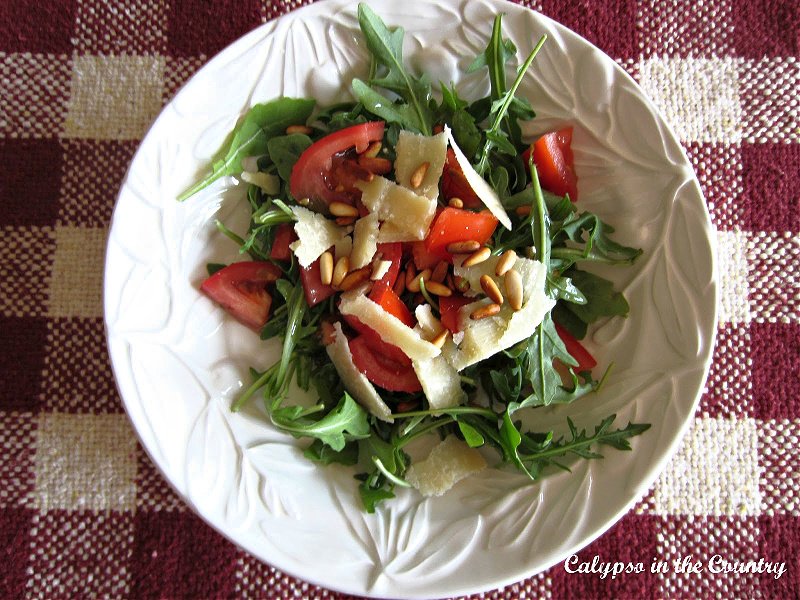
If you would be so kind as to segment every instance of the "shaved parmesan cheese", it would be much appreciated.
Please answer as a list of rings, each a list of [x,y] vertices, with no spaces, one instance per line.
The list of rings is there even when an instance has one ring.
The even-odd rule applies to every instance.
[[[470,314],[478,308],[491,302],[487,297],[462,307],[459,311],[459,325],[464,335],[454,352],[442,349],[449,362],[458,371],[498,353],[531,336],[548,311],[554,306],[555,302],[544,293],[546,269],[542,263],[519,257],[514,267],[521,275],[523,282],[523,307],[518,311],[514,311],[505,303],[497,315],[475,321],[470,318]],[[502,288],[502,278],[494,276],[494,267],[482,264],[466,268],[459,266],[454,267],[454,273],[470,281],[470,285],[480,290],[479,278],[483,274],[490,274]],[[496,262],[496,257],[488,259],[485,263]]]
[[[371,213],[377,214],[379,219],[384,222],[381,228],[380,242],[397,241],[412,241],[424,239],[435,213],[437,202],[422,196],[383,177],[377,176],[370,182],[360,182],[355,185],[362,191],[362,202]]]
[[[334,257],[336,261],[345,256],[349,256],[352,250],[353,241],[351,236],[346,235],[336,242],[334,250]]]
[[[376,281],[382,279],[388,272],[392,265],[392,262],[388,260],[377,260],[373,262],[373,266],[372,273],[370,279]]]
[[[257,186],[263,190],[266,194],[277,194],[280,190],[280,180],[277,176],[257,171],[255,172],[245,171],[241,173],[241,179],[246,182]]]
[[[350,256],[350,268],[353,270],[362,268],[371,262],[377,250],[377,244],[379,227],[378,214],[372,213],[357,220],[354,227],[352,248]]]
[[[447,149],[447,136],[443,133],[432,136],[425,136],[402,130],[399,135],[398,141],[396,145],[396,157],[394,165],[396,179],[398,183],[407,188],[412,189],[417,193],[430,199],[437,199],[439,191],[439,182],[446,159]],[[429,165],[420,185],[415,188],[411,184],[411,178],[416,169],[426,161]]]
[[[444,133],[447,135],[450,145],[454,152],[457,161],[467,181],[472,189],[495,217],[509,230],[512,228],[511,222],[496,193],[488,183],[477,173],[459,147],[456,142],[449,127],[445,126]]]
[[[460,481],[465,478],[484,469],[487,465],[485,460],[477,450],[469,447],[466,443],[451,435],[434,447],[427,459],[412,464],[406,472],[406,480],[426,497],[442,495]]]
[[[346,231],[320,214],[299,206],[293,206],[291,209],[295,216],[296,220],[294,227],[298,240],[289,245],[302,267],[308,267],[327,250],[338,242],[346,235]]]
[[[334,323],[335,337],[334,342],[325,348],[330,359],[346,388],[356,401],[373,415],[382,420],[392,423],[391,411],[378,394],[371,382],[358,370],[353,361],[347,338],[341,329],[341,323]]]
[[[418,326],[423,336],[430,339],[436,336],[442,331],[443,327],[441,323],[433,314],[431,306],[426,303],[417,306],[414,313],[418,323]]]
[[[461,379],[457,372],[442,354],[431,359],[412,361],[412,365],[417,375],[429,404],[432,409],[441,409],[456,406],[465,402],[467,397],[461,386]],[[424,338],[431,339],[442,331],[444,325],[433,315],[430,305],[422,304],[416,308],[415,313],[418,323],[415,329],[419,331]],[[452,352],[454,347],[453,342],[447,339],[444,350]]]
[[[349,292],[341,295],[340,312],[344,315],[352,315],[358,318],[361,322],[375,330],[385,342],[399,347],[412,361],[429,359],[440,354],[440,349],[422,338],[419,332],[409,327],[393,315],[384,310],[380,305],[370,300],[362,294]]]

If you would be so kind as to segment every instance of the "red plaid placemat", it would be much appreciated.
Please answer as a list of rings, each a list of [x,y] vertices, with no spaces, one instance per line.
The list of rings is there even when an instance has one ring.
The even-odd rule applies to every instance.
[[[184,81],[213,54],[250,29],[301,4],[268,0],[190,0],[170,3],[91,0],[7,0],[0,4],[0,523],[0,598],[150,597],[343,597],[290,577],[240,551],[188,511],[153,468],[136,441],[116,391],[105,348],[101,296],[105,238],[118,186],[147,126]],[[600,0],[573,2],[538,0],[528,4],[585,36],[613,57],[637,79],[677,132],[698,174],[718,236],[721,301],[717,348],[699,413],[679,451],[647,497],[613,529],[579,554],[575,561],[485,596],[492,598],[549,597],[796,597],[800,588],[800,266],[800,6],[796,0],[704,1]],[[591,567],[592,561],[642,563],[645,573],[569,573]],[[767,563],[783,564],[783,573],[725,572],[723,561],[765,569]],[[680,562],[700,565],[701,572],[676,572]]]

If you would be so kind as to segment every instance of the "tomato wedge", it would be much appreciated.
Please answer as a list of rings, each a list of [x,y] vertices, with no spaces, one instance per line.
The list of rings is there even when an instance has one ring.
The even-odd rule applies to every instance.
[[[384,122],[369,122],[346,128],[328,135],[314,143],[302,153],[293,167],[290,179],[290,192],[297,199],[308,198],[314,208],[321,210],[335,200],[350,203],[354,201],[352,187],[353,183],[370,171],[365,167],[358,165],[357,156],[347,161],[343,153],[353,149],[356,154],[365,150],[372,142],[382,140],[385,126]],[[343,189],[336,190],[340,183]]]
[[[321,278],[319,258],[308,267],[300,268],[300,274],[306,300],[309,307],[312,307],[328,298],[336,292],[332,286],[323,284]]]
[[[291,260],[292,253],[289,245],[297,239],[292,223],[283,223],[277,227],[270,253],[270,259],[277,260],[287,261]]]
[[[209,277],[199,287],[207,296],[220,305],[232,316],[245,325],[255,330],[262,328],[267,322],[272,299],[265,287],[277,280],[282,274],[281,269],[272,263],[260,261],[244,261],[230,264]]]
[[[597,361],[579,341],[563,327],[557,323],[554,323],[556,331],[561,339],[564,343],[568,353],[578,362],[578,366],[573,369],[579,373],[585,371],[589,371],[597,365]]]
[[[378,304],[388,313],[393,315],[409,327],[414,327],[416,322],[410,311],[407,307],[397,295],[391,286],[384,284],[379,284],[374,286],[368,298]]]
[[[453,333],[459,332],[458,319],[458,312],[464,306],[475,300],[474,298],[468,298],[459,294],[454,294],[448,297],[442,296],[438,298],[441,323],[449,330]]]
[[[441,178],[441,191],[444,199],[459,198],[463,201],[464,206],[468,208],[478,208],[482,205],[482,201],[475,193],[465,177],[452,148],[448,148],[445,162]]]
[[[425,241],[425,250],[429,253],[444,259],[452,260],[452,256],[446,250],[447,246],[453,242],[475,240],[484,245],[492,237],[499,220],[487,210],[475,212],[469,210],[446,207],[434,219]]]
[[[542,188],[554,194],[561,196],[568,194],[572,201],[577,201],[578,197],[577,182],[577,177],[574,166],[574,158],[571,146],[573,127],[567,127],[556,131],[548,133],[539,138],[522,156],[526,167],[532,150]]]
[[[404,365],[393,360],[379,350],[362,336],[358,336],[349,341],[349,346],[356,368],[366,376],[368,380],[377,386],[390,391],[415,392],[422,390],[421,385],[413,368],[410,364]]]

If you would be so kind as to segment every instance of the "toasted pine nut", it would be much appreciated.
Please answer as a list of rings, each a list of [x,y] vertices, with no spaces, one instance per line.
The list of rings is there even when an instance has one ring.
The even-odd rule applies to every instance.
[[[433,270],[431,276],[431,280],[439,283],[443,282],[446,277],[448,273],[449,265],[446,261],[440,261]]]
[[[476,309],[469,315],[472,320],[478,320],[489,317],[495,315],[499,313],[501,309],[500,305],[496,303],[491,303],[493,304],[484,305]]]
[[[522,205],[524,206],[520,206],[515,209],[515,213],[519,216],[524,216],[522,217],[529,215],[531,211],[531,206],[529,205]]]
[[[331,284],[337,287],[340,285],[347,274],[349,270],[349,256],[342,256],[336,263],[333,270]]]
[[[414,265],[409,261],[406,266],[405,273],[405,285],[406,289],[410,289],[409,285],[417,275]]]
[[[467,254],[475,252],[481,248],[481,244],[476,240],[467,240],[465,241],[459,241],[448,244],[446,248],[447,252],[454,254]]]
[[[406,286],[405,281],[405,277],[402,273],[396,280],[394,285],[393,290],[398,297],[402,295],[405,290]]]
[[[420,164],[412,173],[410,177],[410,186],[413,188],[417,188],[421,185],[424,178],[431,164],[427,161]]]
[[[289,135],[294,134],[300,134],[309,135],[313,133],[313,129],[307,126],[303,125],[291,125],[286,128],[285,134]]]
[[[483,291],[495,304],[503,304],[503,296],[499,288],[491,276],[485,274],[480,277],[480,284]]]
[[[329,206],[329,210],[332,215],[336,217],[358,217],[359,213],[357,208],[355,206],[338,201],[332,201]]]
[[[464,205],[463,200],[457,197],[452,197],[448,202],[448,206],[455,208],[461,209]]]
[[[453,276],[454,285],[455,289],[460,292],[466,292],[470,287],[469,281],[465,278],[458,276]]]
[[[333,260],[333,256],[330,251],[325,251],[320,257],[320,279],[322,284],[326,285],[330,285],[332,280],[334,263]]]
[[[439,296],[448,297],[452,295],[452,290],[444,284],[431,280],[430,281],[426,279],[425,284],[426,290],[432,294]]]
[[[356,219],[353,217],[336,217],[335,221],[337,225],[345,227],[346,226],[352,225],[354,224]]]
[[[441,349],[446,341],[449,334],[449,330],[445,328],[437,334],[434,338],[430,340],[430,343]]]
[[[514,266],[517,256],[514,250],[506,250],[500,257],[495,268],[495,274],[498,276],[502,276]]]
[[[514,268],[505,273],[504,280],[504,285],[509,304],[514,311],[521,310],[523,299],[523,288],[521,275]]]
[[[473,253],[463,261],[462,266],[465,267],[470,267],[483,262],[487,260],[490,256],[491,252],[489,248],[484,246],[478,250]]]
[[[371,273],[371,265],[366,265],[368,266],[353,271],[346,275],[339,285],[339,288],[343,291],[348,291],[369,280]]]
[[[377,156],[382,148],[382,143],[379,141],[375,141],[371,143],[361,155],[366,157],[373,158]]]
[[[431,274],[431,269],[425,269],[414,277],[411,282],[406,284],[407,289],[413,292],[420,292],[420,280],[424,278],[426,285],[426,290]]]
[[[301,206],[308,206],[310,203],[310,199],[308,198],[301,198],[297,200],[297,203]]]

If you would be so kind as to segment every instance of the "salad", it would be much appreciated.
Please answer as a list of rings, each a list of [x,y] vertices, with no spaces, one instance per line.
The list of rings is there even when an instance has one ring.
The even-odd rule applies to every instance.
[[[534,481],[550,466],[568,469],[562,458],[601,458],[600,445],[630,451],[629,439],[647,430],[647,423],[616,428],[611,414],[587,433],[568,420],[568,436],[525,430],[520,420],[523,411],[572,402],[599,389],[611,368],[596,376],[597,361],[580,342],[597,320],[628,315],[628,303],[609,281],[582,268],[588,264],[631,265],[642,252],[612,240],[613,228],[580,206],[569,124],[533,140],[523,140],[521,124],[536,117],[530,102],[515,93],[546,39],[542,38],[508,81],[506,69],[516,61],[517,48],[502,36],[502,15],[496,16],[487,47],[468,69],[488,71],[491,95],[471,101],[461,98],[455,86],[441,84],[435,97],[430,80],[411,73],[402,62],[403,29],[390,29],[366,4],[358,5],[358,21],[372,61],[367,78],[352,80],[353,102],[319,108],[313,99],[283,97],[251,108],[231,134],[209,174],[178,198],[184,200],[225,176],[236,176],[248,185],[250,229],[240,234],[217,222],[218,230],[236,242],[247,259],[227,265],[211,264],[200,290],[264,339],[282,339],[281,359],[263,372],[252,371],[253,382],[232,404],[235,412],[260,394],[272,424],[281,430],[311,441],[304,453],[311,461],[357,466],[358,487],[365,511],[394,496],[395,487],[416,487],[423,495],[440,495],[463,478],[487,466],[484,449],[496,450],[496,464],[516,468]],[[440,438],[426,458],[411,462],[409,445],[428,435]],[[290,387],[295,385],[319,398],[311,407],[289,403]]]

